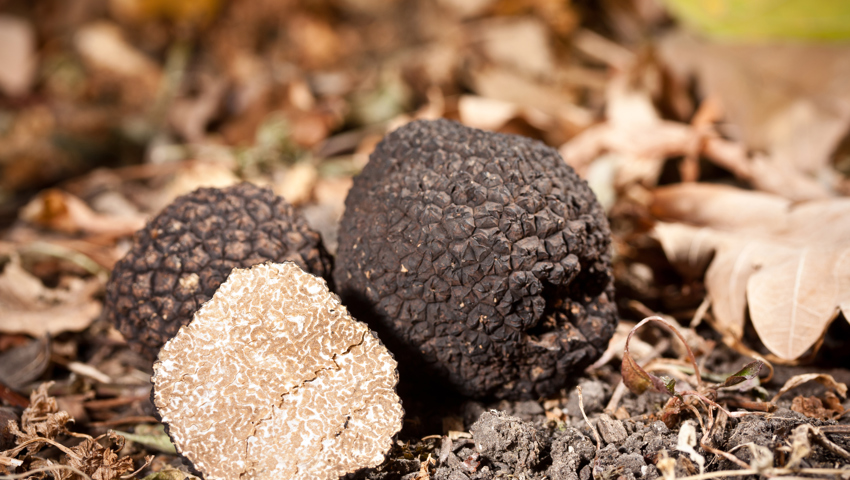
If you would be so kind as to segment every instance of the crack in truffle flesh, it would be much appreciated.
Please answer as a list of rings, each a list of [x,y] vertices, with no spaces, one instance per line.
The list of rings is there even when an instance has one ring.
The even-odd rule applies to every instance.
[[[179,451],[208,479],[335,479],[350,472],[380,464],[391,445],[391,438],[400,430],[403,412],[395,387],[398,379],[395,360],[365,324],[352,318],[322,280],[306,273],[292,263],[258,265],[250,269],[236,269],[188,325],[164,346],[154,367],[154,403]]]
[[[330,278],[332,261],[322,245],[319,234],[309,229],[306,222],[291,205],[268,189],[245,183],[226,188],[202,188],[178,198],[136,234],[131,251],[116,264],[107,288],[105,304],[107,318],[121,331],[131,348],[150,360],[154,359],[161,346],[189,321],[196,310],[211,297],[233,268],[245,268],[267,261],[291,261],[313,274]]]
[[[344,302],[361,318],[368,319],[405,368],[415,364],[448,381],[463,394],[476,397],[531,398],[556,392],[575,373],[599,357],[613,334],[617,322],[610,263],[610,232],[605,214],[588,185],[575,174],[554,149],[527,138],[472,129],[447,120],[412,122],[389,134],[379,143],[348,195],[341,225],[334,281]]]

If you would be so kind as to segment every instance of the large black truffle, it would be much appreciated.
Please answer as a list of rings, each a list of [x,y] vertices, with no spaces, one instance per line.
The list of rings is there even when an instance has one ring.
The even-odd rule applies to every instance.
[[[268,261],[292,261],[307,272],[330,279],[331,261],[321,242],[319,234],[309,229],[304,219],[281,197],[277,196],[269,189],[245,183],[226,188],[202,188],[178,198],[137,233],[131,251],[116,264],[107,287],[105,304],[106,316],[122,333],[132,349],[153,360],[164,343],[171,338],[214,293],[234,268],[245,268]]]
[[[377,147],[349,193],[340,229],[335,281],[344,302],[360,318],[370,321],[404,367],[415,364],[445,379],[465,395],[481,397],[526,398],[552,394],[565,385],[569,378],[601,355],[614,331],[617,320],[610,265],[610,232],[605,215],[591,190],[550,146],[523,137],[485,132],[445,120],[412,122],[388,135]]]

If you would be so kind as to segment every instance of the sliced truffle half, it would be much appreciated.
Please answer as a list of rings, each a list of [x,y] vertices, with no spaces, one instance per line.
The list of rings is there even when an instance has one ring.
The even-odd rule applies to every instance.
[[[300,214],[280,196],[276,196],[271,190],[247,182],[227,188],[202,188],[178,198],[137,233],[130,251],[116,264],[107,287],[105,303],[106,316],[121,331],[131,348],[152,361],[163,344],[174,335],[181,326],[187,324],[196,310],[211,297],[233,268],[245,268],[268,261],[278,262],[291,261],[313,274],[330,278],[331,261],[322,244],[319,234],[311,230]]]
[[[396,361],[366,325],[352,318],[324,282],[289,262],[281,264],[262,264],[249,269],[235,269],[212,297],[161,351],[154,365],[154,403],[178,451],[207,479],[335,479],[350,472],[380,464],[402,424],[403,410],[395,389],[398,378]]]

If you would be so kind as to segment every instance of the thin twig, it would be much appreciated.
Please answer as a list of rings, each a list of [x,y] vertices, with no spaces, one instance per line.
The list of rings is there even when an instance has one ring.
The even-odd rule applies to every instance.
[[[846,460],[850,460],[850,452],[847,451],[840,446],[830,440],[819,428],[809,424],[803,424],[807,429],[811,438],[815,440],[820,445],[834,454],[843,458]]]
[[[38,437],[23,442],[13,449],[3,452],[6,456],[15,457],[29,445],[34,443],[41,442],[49,444],[56,447],[65,453],[75,458],[80,458],[77,454],[63,445],[50,439],[46,438]],[[91,439],[90,435],[85,437]]]
[[[134,477],[142,470],[150,465],[155,457],[154,455],[147,455],[145,458],[145,463],[135,471],[131,473],[123,475],[119,478],[123,479],[129,479]]]
[[[850,425],[829,425],[823,426],[818,427],[820,431],[824,433],[839,434],[850,434]]]
[[[587,417],[584,409],[583,402],[582,388],[580,385],[576,387],[578,393],[579,403],[579,407],[582,415],[585,421],[591,430],[595,438],[597,446],[597,450],[601,449],[601,440],[598,433]]]
[[[744,462],[734,455],[714,447],[705,442],[700,441],[700,447],[709,452],[713,454],[718,455],[744,469],[748,469],[749,465]]]
[[[686,350],[688,359],[694,368],[698,389],[702,387],[702,381],[699,367],[696,361],[694,353],[681,333],[660,316],[656,315],[652,315],[645,318],[638,323],[629,334],[629,337],[643,325],[650,322],[655,322],[660,324],[679,338]]]
[[[151,423],[155,424],[160,422],[154,416],[132,416],[130,417],[126,417],[97,422],[91,422],[87,425],[92,428],[99,427],[110,427],[120,425],[130,424]]]
[[[809,468],[794,470],[783,468],[772,468],[761,470],[749,468],[745,470],[730,470],[710,472],[706,473],[678,478],[677,480],[703,480],[715,478],[734,477],[752,475],[762,475],[767,477],[774,476],[793,474],[828,475],[850,474],[850,469]],[[783,477],[783,480],[791,478],[801,478],[799,477]],[[807,480],[814,480],[809,477]]]
[[[14,480],[28,478],[32,475],[38,473],[60,470],[67,470],[88,480],[92,480],[91,477],[82,471],[72,466],[61,464],[42,467],[18,474],[0,475],[0,480]]]
[[[689,325],[690,328],[693,329],[697,327],[701,323],[707,312],[707,311],[711,304],[710,298],[707,295],[695,312],[693,317]]]

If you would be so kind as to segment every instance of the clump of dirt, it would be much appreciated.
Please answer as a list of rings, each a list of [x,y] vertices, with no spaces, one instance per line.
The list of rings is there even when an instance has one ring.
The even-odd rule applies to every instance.
[[[660,413],[668,397],[655,391],[639,395],[626,393],[620,401],[620,418],[605,410],[614,392],[616,374],[608,366],[596,371],[595,376],[578,379],[576,384],[582,387],[582,403],[593,430],[582,417],[576,389],[561,392],[558,397],[536,401],[502,401],[491,403],[454,399],[449,406],[444,402],[438,415],[443,418],[444,436],[431,435],[420,439],[418,427],[406,426],[387,461],[377,468],[358,472],[357,479],[451,480],[516,479],[534,480],[649,479],[663,478],[664,468],[672,469],[677,478],[698,474],[702,472],[741,471],[745,467],[782,469],[788,466],[798,469],[796,476],[805,476],[805,469],[846,469],[850,476],[850,416],[817,419],[792,410],[794,398],[824,396],[824,387],[815,383],[780,398],[774,412],[753,412],[737,417],[744,409],[729,407],[734,416],[718,422],[705,439],[715,451],[728,452],[728,456],[717,455],[699,446],[705,434],[700,422],[692,412],[684,412],[669,428],[661,419]],[[791,463],[802,430],[810,431],[806,441],[810,452],[798,462]],[[687,452],[680,439],[685,422],[696,431],[693,452]],[[411,404],[410,418],[424,419],[428,416]],[[768,394],[774,395],[782,385],[772,382],[766,385]],[[785,367],[777,367],[777,377],[786,378]],[[708,416],[701,410],[703,424],[710,426]],[[756,475],[737,475],[737,478],[760,478]],[[622,419],[622,411],[628,411],[629,418]],[[424,423],[434,425],[433,419]],[[424,397],[419,402],[429,403]]]
[[[678,436],[659,421],[649,424],[642,422],[622,422],[614,420],[627,433],[616,443],[608,443],[598,449],[588,428],[581,429],[551,422],[529,422],[492,409],[484,414],[469,428],[473,438],[465,440],[458,446],[453,446],[449,437],[444,438],[434,478],[438,480],[509,478],[568,480],[596,478],[600,473],[603,478],[657,478],[660,474],[653,464],[658,451],[665,448],[673,451]]]

